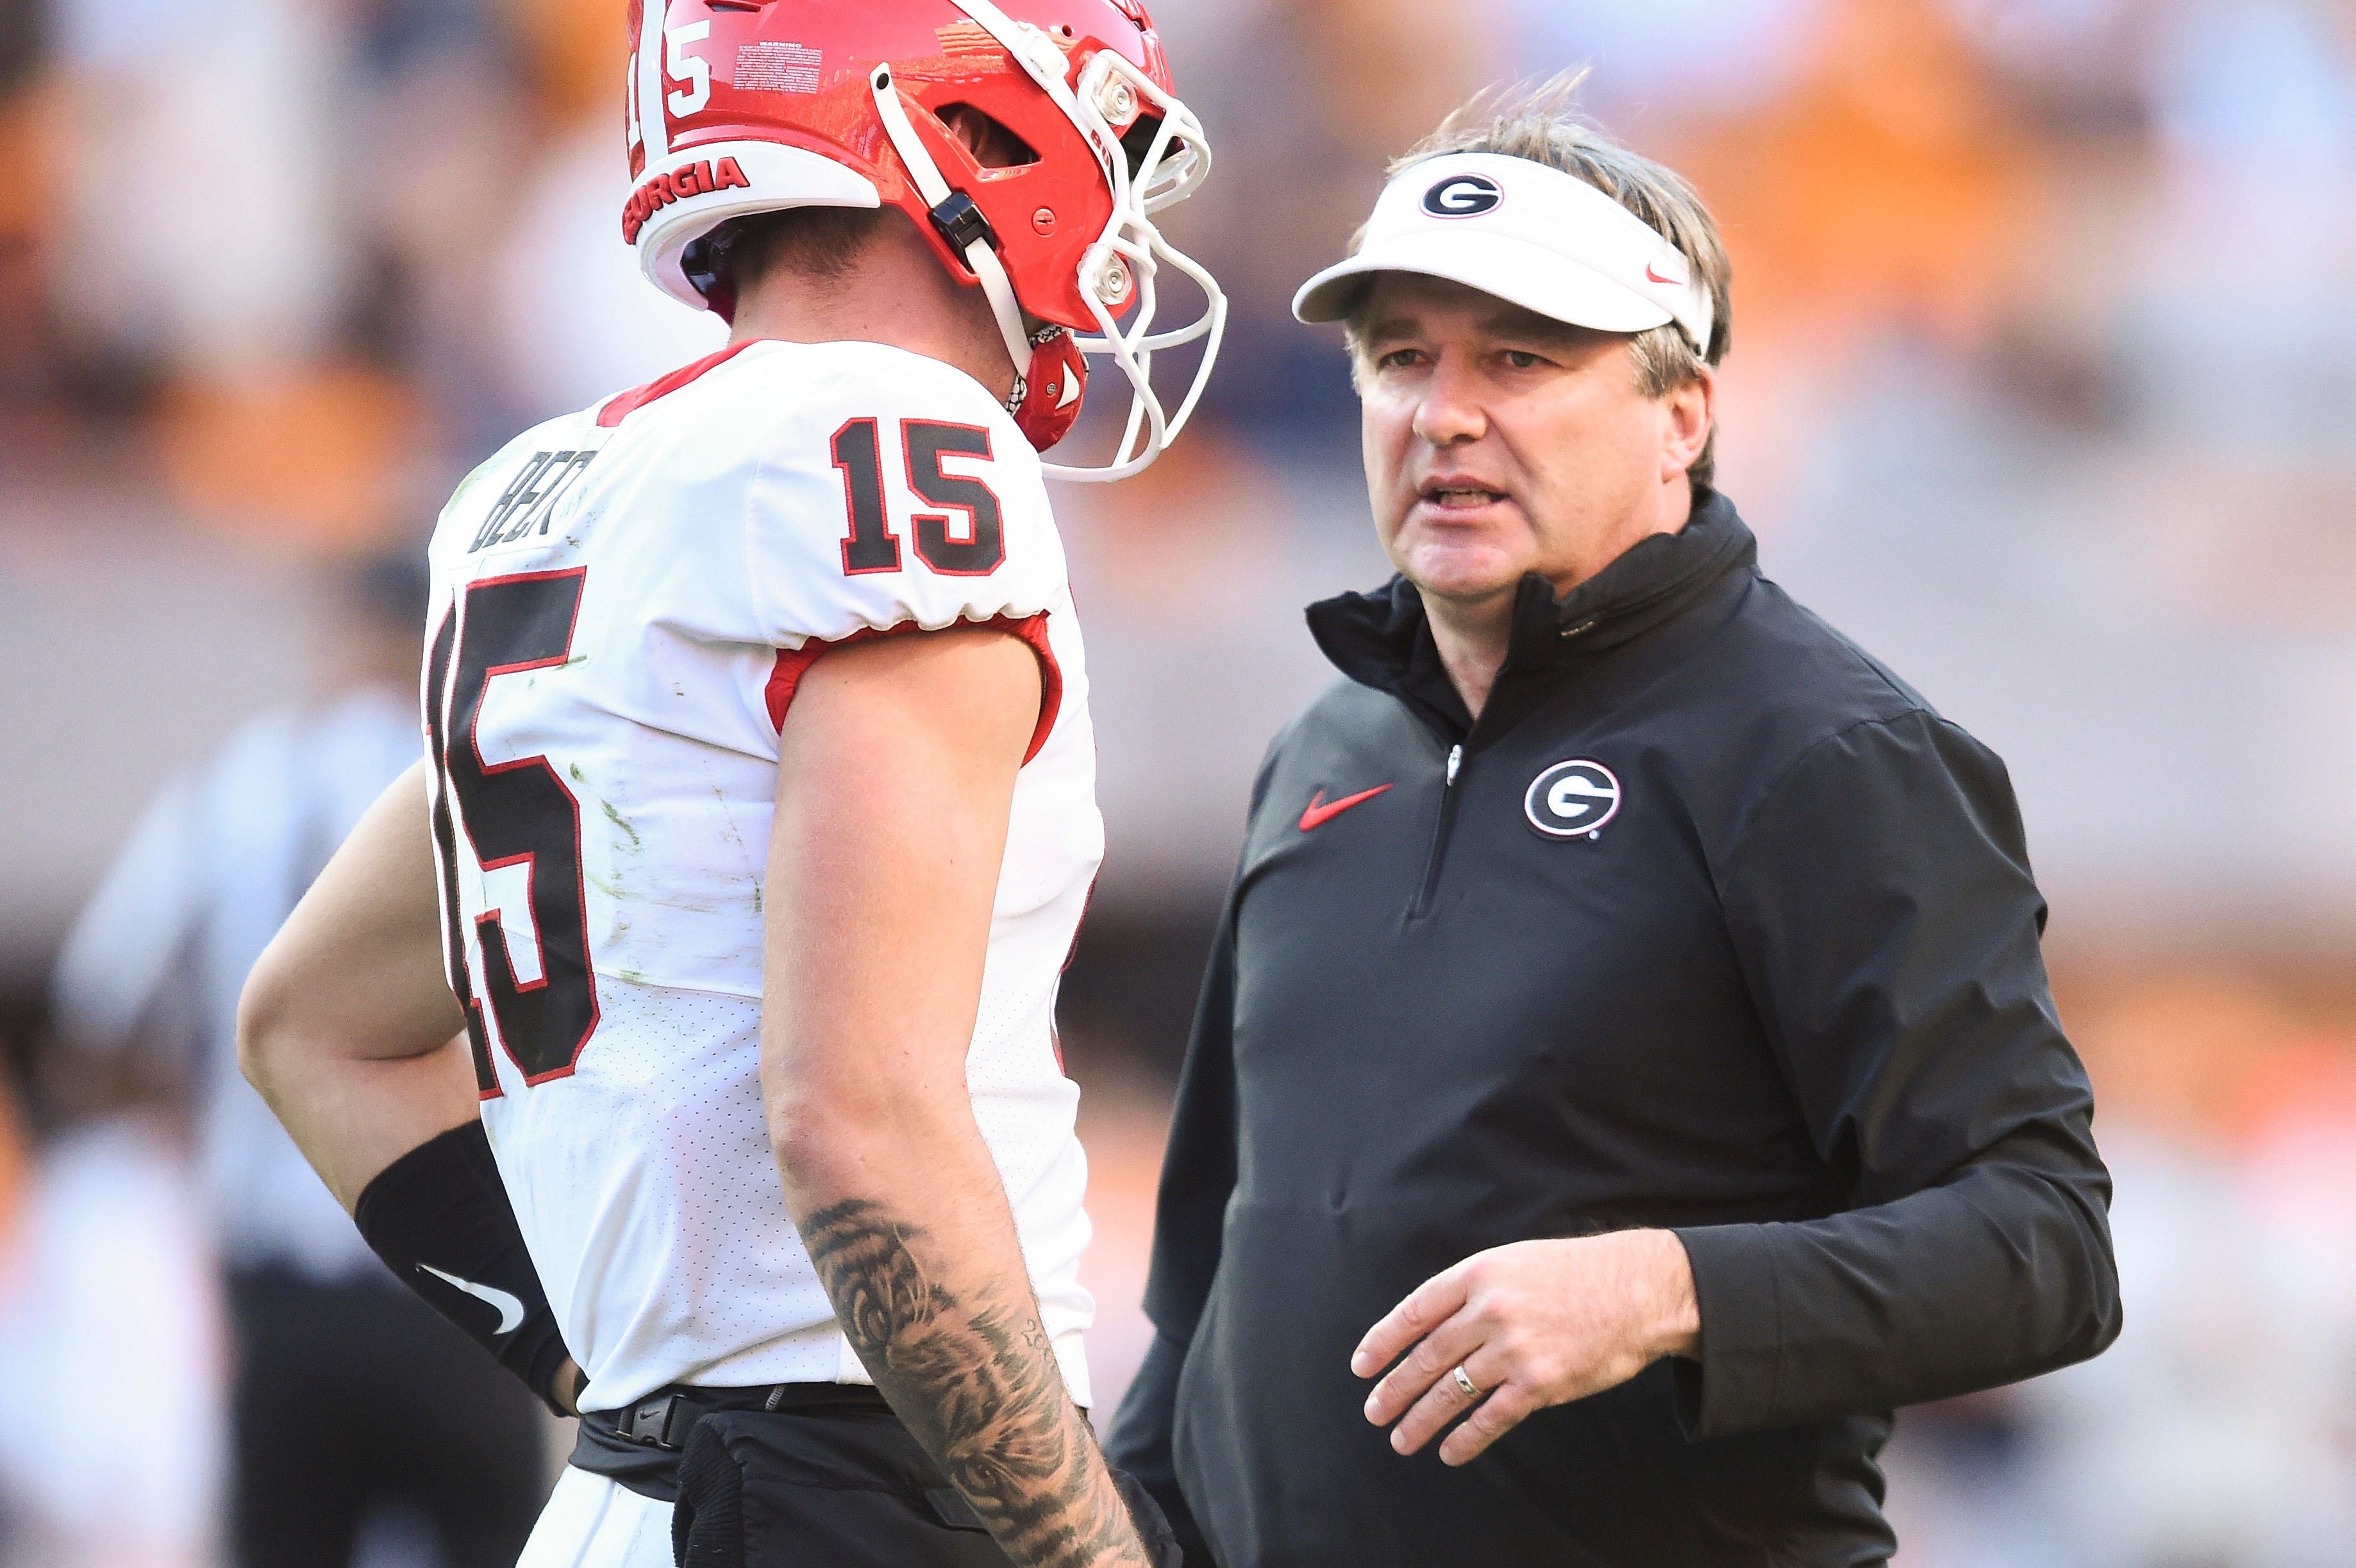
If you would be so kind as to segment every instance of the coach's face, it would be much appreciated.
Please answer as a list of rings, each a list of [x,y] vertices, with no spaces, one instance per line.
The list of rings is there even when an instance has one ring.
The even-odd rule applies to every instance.
[[[1365,459],[1374,515],[1384,547],[1398,569],[1422,592],[1467,606],[1512,595],[1523,574],[1536,570],[1562,592],[1588,579],[1643,537],[1681,528],[1690,511],[1687,473],[1708,437],[1712,389],[1708,379],[1655,399],[1642,390],[1627,337],[1559,324],[1460,284],[1413,274],[1379,275],[1357,315]]]

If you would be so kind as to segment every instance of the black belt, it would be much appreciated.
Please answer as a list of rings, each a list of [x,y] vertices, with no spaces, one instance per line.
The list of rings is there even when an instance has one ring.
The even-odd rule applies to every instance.
[[[619,1410],[584,1413],[570,1465],[614,1479],[627,1488],[660,1501],[677,1502],[679,1457],[693,1427],[704,1415],[720,1411],[833,1410],[890,1414],[890,1406],[873,1388],[857,1384],[801,1382],[737,1389],[672,1385]]]

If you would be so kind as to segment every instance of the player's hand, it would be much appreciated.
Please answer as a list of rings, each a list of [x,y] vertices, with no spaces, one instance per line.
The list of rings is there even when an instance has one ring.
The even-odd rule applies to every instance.
[[[1396,1452],[1412,1455],[1451,1422],[1465,1417],[1439,1449],[1444,1464],[1464,1465],[1532,1413],[1617,1386],[1664,1355],[1690,1354],[1697,1348],[1699,1325],[1690,1265],[1681,1242],[1670,1232],[1647,1230],[1509,1244],[1475,1254],[1428,1280],[1370,1330],[1352,1357],[1352,1371],[1365,1379],[1388,1370],[1365,1403],[1365,1417],[1377,1426],[1398,1423],[1390,1440]],[[1468,1399],[1453,1373],[1461,1366],[1478,1392]]]

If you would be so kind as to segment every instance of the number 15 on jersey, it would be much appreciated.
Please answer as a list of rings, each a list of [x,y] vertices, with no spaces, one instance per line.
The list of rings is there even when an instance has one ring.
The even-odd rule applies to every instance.
[[[464,1008],[479,1092],[486,1099],[499,1094],[485,1009],[504,1052],[531,1085],[569,1075],[598,1023],[598,1004],[588,940],[579,803],[543,754],[488,763],[479,749],[477,729],[484,697],[494,677],[562,666],[569,656],[585,581],[585,567],[488,578],[467,584],[437,629],[429,652],[425,707],[434,781],[433,829],[442,876],[445,959],[451,986]],[[477,996],[469,967],[459,856],[464,853],[481,876],[520,866],[537,976],[520,978],[515,936],[498,906],[487,907],[471,922],[485,985]]]

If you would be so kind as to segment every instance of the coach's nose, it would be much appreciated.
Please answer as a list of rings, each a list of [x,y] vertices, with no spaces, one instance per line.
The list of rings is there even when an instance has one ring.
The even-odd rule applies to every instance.
[[[1438,448],[1480,439],[1489,429],[1481,379],[1464,355],[1442,351],[1422,383],[1412,425],[1416,436]]]

